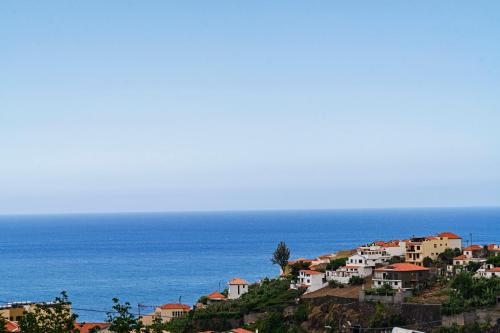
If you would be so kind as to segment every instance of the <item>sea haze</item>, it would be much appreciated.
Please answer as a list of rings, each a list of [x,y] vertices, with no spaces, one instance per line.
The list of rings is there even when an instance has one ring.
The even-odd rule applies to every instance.
[[[271,264],[270,257],[278,241],[285,240],[291,249],[293,257],[310,257],[356,246],[374,240],[404,239],[414,235],[426,235],[446,231],[458,232],[465,240],[471,232],[474,244],[498,242],[500,238],[500,208],[404,209],[243,212],[112,214],[20,216],[0,216],[0,252],[2,256],[0,292],[0,302],[28,300],[37,301],[51,300],[62,290],[67,291],[76,309],[109,310],[113,296],[129,302],[135,307],[138,303],[153,305],[180,301],[192,304],[201,296],[224,287],[227,280],[236,276],[252,281],[277,275],[279,269]],[[76,310],[82,321],[105,320],[105,313]]]

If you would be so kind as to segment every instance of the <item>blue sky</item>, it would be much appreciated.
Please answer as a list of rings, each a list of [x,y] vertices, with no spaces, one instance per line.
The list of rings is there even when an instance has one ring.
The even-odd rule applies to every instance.
[[[494,1],[273,1],[1,1],[0,14],[0,213],[20,213],[138,211],[332,208],[375,207],[464,206],[498,205],[500,198],[500,2]]]

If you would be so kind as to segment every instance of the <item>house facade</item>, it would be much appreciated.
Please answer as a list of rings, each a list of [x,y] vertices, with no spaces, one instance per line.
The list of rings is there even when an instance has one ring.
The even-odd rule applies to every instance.
[[[408,290],[418,286],[428,279],[430,275],[430,269],[409,263],[397,263],[390,265],[375,269],[372,284],[373,288],[379,288],[386,284],[390,285],[392,289]]]
[[[439,236],[437,237],[446,238],[448,239],[448,244],[450,248],[454,249],[459,248],[457,249],[462,249],[462,238],[459,236],[453,233],[449,232],[443,232],[437,235]]]
[[[372,274],[373,269],[371,266],[367,266],[360,264],[350,264],[343,266],[334,271],[326,271],[325,273],[327,281],[336,281],[343,284],[348,284],[351,278],[351,277],[355,276],[363,278]]]
[[[311,270],[300,270],[299,272],[298,281],[295,285],[295,287],[303,287],[307,288],[307,292],[311,292],[322,288],[326,286],[327,284],[325,273],[320,272]]]
[[[149,320],[153,321],[154,317],[160,317],[164,323],[169,322],[172,318],[176,318],[181,317],[188,313],[192,309],[189,305],[177,303],[171,303],[169,304],[165,304],[157,307],[154,313],[143,318],[145,325]]]
[[[428,257],[434,260],[438,258],[439,254],[445,251],[445,249],[449,248],[448,237],[438,237],[430,236],[428,237],[413,237],[406,243],[406,247],[405,262],[415,265],[419,266],[423,266],[423,262],[424,258]]]
[[[240,298],[243,294],[247,293],[249,285],[247,281],[243,279],[239,278],[233,278],[232,280],[228,282],[229,288],[228,295],[228,299],[236,299]]]

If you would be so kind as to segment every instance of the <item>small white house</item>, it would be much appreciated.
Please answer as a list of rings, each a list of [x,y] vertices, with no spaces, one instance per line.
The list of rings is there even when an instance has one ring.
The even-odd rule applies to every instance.
[[[320,272],[311,270],[300,270],[297,283],[291,285],[291,288],[304,287],[308,288],[306,292],[311,292],[322,288],[327,286],[326,278],[325,277],[325,273]]]
[[[249,286],[248,282],[243,279],[239,278],[233,278],[233,279],[229,281],[228,299],[237,299],[241,297],[244,294],[248,292],[248,288]]]
[[[326,271],[326,281],[336,281],[343,284],[348,284],[351,278],[351,277],[355,276],[363,278],[372,274],[373,269],[371,266],[367,266],[360,264],[350,264],[343,266],[338,269],[334,271]]]
[[[359,256],[363,256],[366,261],[366,265],[374,267],[376,264],[380,264],[385,263],[389,261],[391,257],[381,246],[375,245],[365,246],[359,247],[357,253],[353,255],[348,258],[348,264],[356,264],[356,262],[351,262],[351,259],[358,260],[358,264],[360,259]]]
[[[484,264],[481,268],[476,271],[475,275],[476,277],[491,278],[495,276],[496,276],[500,277],[500,267],[495,267],[491,264]]]

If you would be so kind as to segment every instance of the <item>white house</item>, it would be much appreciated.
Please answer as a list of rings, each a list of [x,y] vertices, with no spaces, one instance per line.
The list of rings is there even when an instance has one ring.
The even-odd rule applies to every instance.
[[[343,266],[334,271],[326,271],[326,281],[336,281],[343,284],[348,284],[352,276],[357,276],[363,278],[372,274],[373,269],[371,266],[367,266],[363,264],[350,264]]]
[[[488,244],[487,247],[489,254],[492,255],[496,256],[500,255],[500,245],[496,244]]]
[[[303,287],[307,287],[307,292],[311,292],[322,288],[327,286],[326,278],[324,273],[316,271],[310,270],[300,270],[297,283],[291,285],[291,288]]]
[[[249,286],[248,282],[243,279],[239,278],[233,278],[233,279],[229,281],[228,299],[237,299],[241,297],[244,294],[248,292],[248,288]]]
[[[406,252],[406,245],[404,242],[397,240],[393,240],[388,242],[387,242],[380,245],[382,250],[386,252],[390,257],[404,257]]]
[[[490,264],[484,264],[481,268],[476,271],[475,275],[476,277],[493,278],[491,277],[496,276],[500,277],[500,267],[494,267],[494,265]]]
[[[358,248],[358,252],[348,257],[346,264],[362,264],[368,266],[375,267],[376,264],[381,264],[389,261],[391,257],[383,250],[378,246],[365,246]]]

